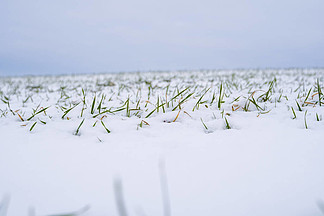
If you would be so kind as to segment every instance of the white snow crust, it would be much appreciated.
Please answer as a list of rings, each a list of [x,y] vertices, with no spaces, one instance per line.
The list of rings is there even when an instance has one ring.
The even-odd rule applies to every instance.
[[[279,70],[269,69],[264,70],[202,71],[186,71],[31,77],[0,77],[0,215],[16,216],[23,215],[51,215],[73,212],[88,206],[88,210],[75,215],[95,216],[120,215],[116,201],[116,194],[122,195],[127,215],[142,216],[146,215],[167,216],[164,205],[169,203],[172,216],[260,216],[298,216],[323,216],[324,184],[324,123],[322,119],[324,114],[323,92],[324,69],[291,69]],[[118,191],[116,183],[122,183],[122,191]]]

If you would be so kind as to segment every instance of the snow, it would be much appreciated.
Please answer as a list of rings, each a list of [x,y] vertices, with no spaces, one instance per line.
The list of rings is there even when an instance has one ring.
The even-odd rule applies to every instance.
[[[308,90],[312,87],[311,95],[316,94],[316,81],[324,82],[324,71],[319,69],[292,69],[288,70],[240,71],[203,71],[86,75],[80,76],[0,78],[0,97],[5,101],[8,96],[13,113],[19,113],[24,121],[10,111],[6,103],[0,103],[0,197],[10,197],[7,216],[29,215],[49,215],[76,211],[86,206],[90,207],[83,215],[95,216],[119,215],[116,204],[116,182],[121,181],[127,215],[163,215],[163,195],[161,191],[161,172],[166,172],[162,177],[167,179],[168,195],[170,201],[171,215],[184,215],[188,216],[205,215],[245,216],[258,215],[323,215],[321,208],[324,198],[324,151],[323,138],[324,124],[321,118],[324,113],[316,95],[307,100],[311,105],[304,103]],[[129,118],[125,109],[114,114],[108,113],[102,120],[111,133],[107,133],[100,121],[103,114],[94,118],[90,111],[95,92],[97,96],[96,107],[103,92],[107,95],[105,106],[114,108],[122,106],[129,96],[131,109],[136,106],[136,92],[141,86],[140,112],[137,117],[132,111]],[[160,110],[145,118],[155,107],[158,95],[163,96],[164,87],[170,84],[170,93],[178,87],[180,91],[191,84],[190,91],[196,93],[183,104],[178,118],[174,121],[180,109],[172,110],[181,99],[176,100],[164,113]],[[252,92],[256,90],[266,91],[269,83],[275,77],[277,81],[269,101],[257,103],[266,110],[261,111],[251,104],[248,113],[241,109],[233,111],[233,103],[243,107]],[[86,91],[86,108],[81,118],[82,102],[62,119],[63,112],[59,106],[69,107],[82,100],[81,88]],[[224,102],[219,110],[217,106],[220,82],[225,83],[236,83],[243,86],[230,90],[231,86],[225,87]],[[27,121],[38,104],[43,108],[50,106],[46,111]],[[147,108],[143,108],[148,98],[148,85],[145,81],[158,86],[151,94]],[[191,111],[207,87],[211,87],[197,110]],[[60,86],[67,86],[68,98],[61,99]],[[78,135],[73,135],[82,119],[86,119]],[[115,85],[99,86],[95,83],[110,81]],[[217,96],[216,102],[210,105],[214,91]],[[33,101],[22,102],[28,95],[32,95]],[[232,128],[226,129],[224,115]],[[302,105],[302,112],[298,111],[296,101]],[[278,102],[281,93],[288,98]],[[149,124],[138,127],[142,119]],[[309,129],[305,129],[305,113],[307,109],[306,120]],[[27,86],[44,86],[35,90]],[[298,118],[293,119],[292,106]],[[239,101],[231,102],[241,94]],[[34,128],[30,131],[33,122],[37,122]],[[160,167],[165,164],[165,171]],[[0,216],[3,209],[0,205]],[[320,119],[316,120],[316,112]]]

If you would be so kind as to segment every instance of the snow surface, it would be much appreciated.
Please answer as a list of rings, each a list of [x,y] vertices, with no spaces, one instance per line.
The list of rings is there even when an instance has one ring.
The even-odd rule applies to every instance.
[[[0,79],[0,192],[4,200],[0,206],[0,216],[4,215],[5,200],[9,197],[7,216],[30,215],[50,215],[76,211],[86,206],[90,207],[83,215],[95,216],[112,215],[121,215],[116,205],[116,182],[121,182],[127,215],[165,215],[163,196],[167,194],[170,201],[171,215],[183,216],[212,215],[238,216],[271,215],[311,215],[318,216],[323,215],[324,185],[324,159],[323,124],[324,104],[320,106],[316,86],[317,81],[322,85],[324,81],[324,71],[320,69],[291,69],[287,70],[262,70],[167,72],[133,73],[46,77],[9,77]],[[134,108],[139,100],[139,109],[127,112],[127,108],[118,112],[100,114],[99,110],[90,111],[96,94],[95,108],[99,105],[102,93],[106,95],[102,106],[112,111],[123,106],[129,97],[129,107]],[[163,112],[162,108],[145,118],[157,105],[157,97],[163,103],[187,87],[191,87]],[[272,80],[276,82],[268,100],[264,102],[261,97],[257,100],[262,110],[252,104],[244,112],[243,107],[252,97],[256,99],[267,91]],[[218,103],[221,82],[224,89],[224,102],[219,110]],[[38,105],[38,111],[49,106],[47,110],[27,121]],[[172,111],[175,106],[191,92],[195,93],[178,108]],[[80,114],[82,110],[82,88],[86,95],[84,114]],[[62,119],[64,112],[79,102],[80,103]],[[206,92],[198,108],[192,111],[198,100]],[[83,118],[85,120],[76,136],[76,130]],[[107,133],[100,120],[102,120],[111,133]],[[232,128],[226,129],[225,117]],[[169,95],[165,98],[166,88],[169,84]],[[303,110],[298,112],[296,100]],[[214,93],[216,102],[211,103]],[[167,185],[163,184],[163,179],[167,179]],[[311,87],[310,96],[305,100]],[[291,106],[296,114],[295,120]]]

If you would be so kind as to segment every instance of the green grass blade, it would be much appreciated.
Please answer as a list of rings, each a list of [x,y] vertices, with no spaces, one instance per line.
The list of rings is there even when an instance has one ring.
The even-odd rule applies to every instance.
[[[38,122],[33,122],[35,123],[31,126],[30,131],[32,131],[37,123]]]
[[[111,131],[107,128],[102,120],[101,119],[101,123],[107,132],[107,133],[111,133]]]
[[[208,130],[208,128],[205,123],[204,123],[202,118],[200,118],[201,121],[205,129]]]
[[[78,135],[81,127],[83,124],[85,120],[84,118],[79,125],[74,135]]]
[[[95,107],[96,99],[96,94],[93,99],[92,105],[91,108],[91,114],[94,114]]]

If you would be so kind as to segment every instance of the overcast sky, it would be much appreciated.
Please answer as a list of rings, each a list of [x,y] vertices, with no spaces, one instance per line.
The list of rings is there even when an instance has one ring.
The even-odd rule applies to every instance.
[[[0,0],[0,75],[7,75],[81,73],[152,70],[243,68],[276,67],[324,67],[324,0],[173,0],[117,0],[113,1],[105,0]]]

